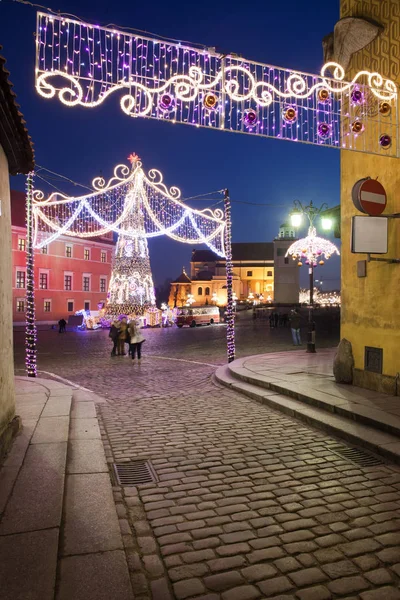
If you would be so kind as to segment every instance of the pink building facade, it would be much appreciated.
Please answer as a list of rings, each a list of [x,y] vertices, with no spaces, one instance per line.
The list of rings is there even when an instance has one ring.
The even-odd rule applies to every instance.
[[[36,319],[37,323],[55,323],[62,318],[66,320],[77,311],[83,309],[97,311],[99,303],[106,303],[114,246],[112,233],[99,238],[87,239],[62,236],[40,250],[35,250],[35,270],[34,268]],[[12,222],[12,260],[13,324],[17,325],[25,322],[26,300],[26,252],[25,193],[12,191],[11,196]]]

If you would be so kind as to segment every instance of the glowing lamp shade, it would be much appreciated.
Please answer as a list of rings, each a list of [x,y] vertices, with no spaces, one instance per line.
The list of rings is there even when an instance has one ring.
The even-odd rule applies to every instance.
[[[302,221],[302,213],[298,212],[292,212],[290,216],[290,219],[292,226],[297,227],[298,227],[301,225]]]
[[[325,217],[321,219],[321,225],[323,230],[327,231],[331,229],[333,224],[333,222],[331,218],[330,218]]]

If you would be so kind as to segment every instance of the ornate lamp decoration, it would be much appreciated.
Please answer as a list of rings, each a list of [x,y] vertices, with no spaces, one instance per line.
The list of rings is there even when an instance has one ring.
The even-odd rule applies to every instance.
[[[294,260],[298,260],[299,267],[303,264],[303,261],[308,265],[315,267],[319,264],[324,264],[323,257],[327,260],[334,254],[340,255],[339,249],[334,244],[328,240],[317,236],[315,227],[310,225],[307,237],[295,241],[287,250],[286,256],[291,255]]]

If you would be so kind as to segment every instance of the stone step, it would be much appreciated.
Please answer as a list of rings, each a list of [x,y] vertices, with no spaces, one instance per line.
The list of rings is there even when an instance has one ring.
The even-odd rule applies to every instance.
[[[216,381],[230,388],[274,409],[296,418],[306,423],[358,446],[362,447],[396,463],[400,465],[400,441],[399,437],[363,424],[315,406],[308,405],[303,402],[273,390],[240,380],[232,375],[230,365],[225,365],[216,369],[215,376]]]
[[[54,600],[57,562],[64,493],[68,439],[72,397],[72,388],[54,381],[39,379],[16,378],[16,412],[22,419],[22,432],[15,440],[10,452],[0,472],[0,489],[2,485],[2,475],[6,473],[7,490],[2,493],[0,529],[0,575],[2,600]]]
[[[325,391],[313,389],[309,386],[303,386],[301,378],[297,384],[289,381],[281,381],[273,376],[265,376],[258,374],[253,374],[242,366],[245,359],[239,359],[229,365],[229,370],[232,376],[239,380],[295,399],[307,404],[374,428],[391,434],[400,437],[400,417],[382,410],[373,405],[373,401],[368,404],[365,397],[361,396],[358,403],[357,392],[358,388],[345,386],[345,393],[340,397],[339,387],[329,379],[327,381],[321,380],[325,387]],[[346,396],[350,389],[354,398],[350,401]],[[365,393],[365,390],[360,390],[360,394]],[[330,388],[335,393],[329,393]],[[393,399],[389,395],[388,400]]]

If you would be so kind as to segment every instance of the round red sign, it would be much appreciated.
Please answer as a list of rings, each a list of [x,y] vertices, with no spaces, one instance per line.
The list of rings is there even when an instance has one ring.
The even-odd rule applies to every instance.
[[[375,216],[382,214],[386,207],[387,201],[386,191],[381,183],[374,179],[367,178],[357,181],[353,187],[352,194],[353,203],[358,210],[368,215]]]

